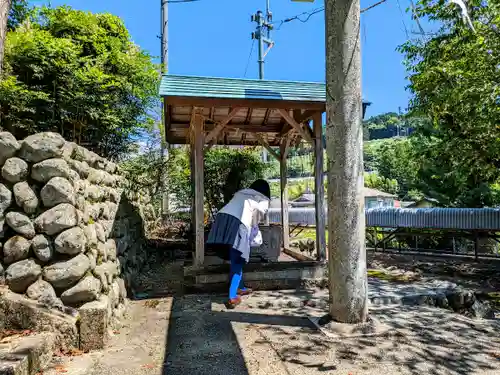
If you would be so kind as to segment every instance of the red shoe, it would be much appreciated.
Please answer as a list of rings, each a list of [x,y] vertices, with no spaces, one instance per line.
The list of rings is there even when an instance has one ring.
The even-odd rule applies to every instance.
[[[227,309],[233,309],[241,303],[241,297],[238,296],[238,297],[231,299],[228,300],[225,304]]]
[[[247,288],[243,289],[238,289],[237,294],[240,296],[245,296],[249,295],[254,291],[250,288]]]

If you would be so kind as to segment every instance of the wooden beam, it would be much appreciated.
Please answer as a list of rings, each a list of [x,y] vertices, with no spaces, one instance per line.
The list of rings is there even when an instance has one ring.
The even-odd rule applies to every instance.
[[[254,135],[258,141],[278,162],[281,162],[281,158],[280,155],[277,154],[275,150],[272,149],[268,142],[264,139],[262,135],[258,133],[254,134]]]
[[[280,179],[281,201],[281,219],[283,242],[283,248],[288,249],[290,244],[289,229],[289,221],[288,198],[287,175],[287,158],[290,141],[289,137],[286,137],[282,142],[280,148]]]
[[[308,120],[313,119],[315,115],[319,113],[321,116],[323,112],[324,111],[310,110],[306,110],[299,116],[295,117],[295,120],[299,123],[301,123]]]
[[[324,152],[322,132],[322,113],[316,113],[313,118],[314,142],[315,163],[314,167],[315,185],[315,208],[316,230],[316,239],[317,261],[326,261],[326,229],[325,206],[325,196],[323,170],[324,158]]]
[[[240,109],[241,108],[237,107],[231,110],[226,118],[225,118],[216,125],[214,129],[212,129],[208,135],[206,137],[205,142],[209,143],[213,139],[217,139],[218,136],[222,130],[235,116]]]
[[[241,107],[263,109],[272,108],[314,110],[325,111],[325,102],[294,101],[276,100],[252,99],[213,98],[197,97],[164,96],[165,98],[170,105],[186,106],[213,107]]]
[[[253,108],[248,108],[247,113],[247,115],[245,120],[245,124],[250,124],[251,119],[253,112]]]
[[[194,212],[193,223],[195,242],[195,250],[194,265],[197,267],[202,267],[204,263],[204,245],[205,241],[204,230],[204,152],[203,148],[204,144],[204,133],[203,129],[204,123],[204,117],[196,113],[192,115],[192,122],[191,148],[193,171],[192,171],[194,191],[193,214]]]
[[[265,127],[259,124],[254,124],[236,123],[232,122],[224,127],[225,129],[232,128],[238,128],[242,131],[250,133],[254,132],[263,133],[280,133],[282,129],[282,125],[278,124],[269,124]],[[182,130],[186,130],[190,128],[190,124],[187,122],[181,123],[177,122],[171,124],[171,131]],[[210,132],[215,129],[218,124],[205,124],[205,132]]]
[[[169,108],[169,105],[168,105],[165,100],[163,103],[163,117],[164,127],[163,131],[164,133],[163,135],[166,140],[167,137],[167,133],[169,132],[171,124],[171,115],[170,117],[171,108]]]
[[[312,144],[313,144],[313,140],[310,134],[307,130],[303,128],[303,126],[295,121],[295,120],[286,110],[282,109],[278,109],[278,110],[281,115],[289,125],[290,125],[307,141]]]
[[[272,110],[268,108],[267,110],[266,108],[266,110],[262,124],[263,126],[267,125],[271,111]]]

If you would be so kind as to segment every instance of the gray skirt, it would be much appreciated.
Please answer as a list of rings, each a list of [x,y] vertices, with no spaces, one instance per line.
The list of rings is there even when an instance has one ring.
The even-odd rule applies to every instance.
[[[232,215],[221,213],[217,215],[211,229],[207,241],[207,247],[213,250],[221,259],[230,260],[230,255],[229,254],[232,249],[239,251],[243,259],[248,262],[250,254],[250,246],[249,233],[247,227],[242,222]]]

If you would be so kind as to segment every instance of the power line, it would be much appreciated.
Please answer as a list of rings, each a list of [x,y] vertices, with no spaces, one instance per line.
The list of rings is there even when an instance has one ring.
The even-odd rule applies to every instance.
[[[253,39],[252,42],[250,51],[247,62],[245,69],[244,77],[246,77],[248,69],[251,59],[252,56],[255,43],[255,39]]]
[[[277,28],[278,31],[281,28],[283,24],[296,20],[300,21],[300,22],[304,23],[308,22],[310,18],[314,15],[324,11],[326,7],[319,7],[321,8],[316,8],[310,11],[301,13],[292,17],[281,20],[282,21],[274,22],[279,24]],[[367,7],[360,10],[360,13],[363,13],[373,8],[386,2],[388,0],[381,0]],[[302,19],[303,16],[306,16],[306,18]]]
[[[324,6],[319,8],[313,9],[312,11],[304,12],[301,13],[292,17],[284,19],[280,21],[274,22],[275,23],[279,23],[277,30],[281,28],[284,23],[287,23],[295,20],[299,20],[299,21],[304,23],[308,21],[312,16],[325,10]],[[306,16],[308,17],[304,20],[299,17]]]
[[[186,3],[195,2],[202,1],[200,0],[168,0],[164,2],[169,3]]]
[[[406,36],[407,39],[410,39],[408,29],[407,27],[404,19],[404,15],[399,0],[396,0],[397,2],[398,7],[401,17],[402,22]]]

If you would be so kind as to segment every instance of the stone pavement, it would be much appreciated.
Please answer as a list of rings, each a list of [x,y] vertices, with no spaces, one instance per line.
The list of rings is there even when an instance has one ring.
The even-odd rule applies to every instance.
[[[301,303],[284,306],[269,301],[292,300],[321,300],[326,297],[317,291],[296,296],[292,291],[276,292],[260,292],[248,298],[237,309],[229,311],[223,307],[223,296],[207,295],[196,295],[132,302],[126,326],[116,333],[106,351],[66,360],[65,367],[66,375],[109,375],[114,374],[163,375],[167,374],[206,375],[285,375],[356,374],[375,375],[386,374],[431,375],[500,374],[500,323],[495,320],[473,320],[445,310],[423,306],[409,306],[391,305],[370,307],[371,315],[390,329],[386,334],[374,337],[359,337],[337,340],[327,337],[316,329],[308,318],[324,315],[324,307]],[[404,289],[393,288],[394,294],[403,293]],[[57,375],[47,371],[44,375]],[[383,283],[381,287],[390,288]]]

